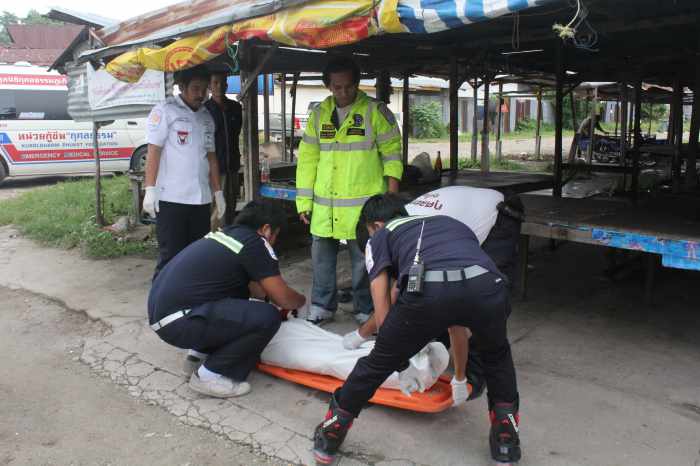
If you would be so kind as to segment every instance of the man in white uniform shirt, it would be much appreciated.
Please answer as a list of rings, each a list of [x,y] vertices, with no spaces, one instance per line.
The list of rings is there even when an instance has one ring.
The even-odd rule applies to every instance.
[[[181,94],[167,99],[164,103],[155,106],[148,117],[147,134],[148,149],[145,176],[146,192],[142,209],[156,219],[156,229],[159,248],[159,257],[154,276],[176,255],[187,246],[207,234],[210,228],[210,208],[213,193],[219,218],[223,217],[226,207],[220,184],[218,164],[215,152],[214,122],[210,114],[202,104],[207,97],[210,74],[205,67],[199,66],[176,73],[176,78]]]

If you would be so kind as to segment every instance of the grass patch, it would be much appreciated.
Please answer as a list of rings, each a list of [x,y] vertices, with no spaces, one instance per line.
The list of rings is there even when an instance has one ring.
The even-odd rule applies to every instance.
[[[95,183],[93,178],[62,182],[46,188],[29,191],[15,198],[0,202],[0,225],[13,224],[26,236],[44,245],[69,249],[78,247],[88,258],[109,258],[135,254],[154,253],[154,246],[149,242],[133,242],[115,238],[110,232],[102,231],[95,223]],[[102,182],[102,190],[104,202],[104,216],[107,224],[112,224],[118,217],[129,214],[131,199],[128,180],[126,176],[105,177]]]

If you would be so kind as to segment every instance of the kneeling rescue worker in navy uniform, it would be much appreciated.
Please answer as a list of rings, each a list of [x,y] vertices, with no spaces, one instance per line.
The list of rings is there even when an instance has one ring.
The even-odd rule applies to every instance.
[[[278,262],[273,246],[287,219],[284,210],[272,200],[249,202],[236,218],[233,225],[209,234],[188,246],[170,261],[156,277],[148,299],[148,312],[150,325],[162,340],[179,348],[195,350],[205,357],[202,365],[191,373],[189,385],[192,390],[210,396],[223,398],[244,395],[252,389],[245,380],[258,361],[260,354],[279,328],[283,316],[276,307],[269,303],[249,300],[250,296],[260,299],[268,299],[279,308],[291,310],[300,308],[305,302],[304,296],[289,287],[281,277]]]
[[[468,327],[479,346],[488,393],[489,416],[491,421],[490,442],[491,455],[496,462],[511,463],[519,461],[521,454],[518,431],[519,417],[519,399],[515,372],[506,327],[510,306],[507,281],[488,256],[484,253],[471,229],[459,221],[447,216],[408,216],[402,200],[393,194],[372,196],[364,205],[357,228],[360,245],[366,242],[365,256],[378,331],[374,348],[369,355],[360,359],[342,387],[333,394],[325,420],[317,426],[314,435],[314,455],[318,464],[331,464],[355,418],[385,379],[395,371],[402,372],[408,365],[408,360],[427,344],[454,326]],[[391,288],[392,279],[396,281],[396,288]]]

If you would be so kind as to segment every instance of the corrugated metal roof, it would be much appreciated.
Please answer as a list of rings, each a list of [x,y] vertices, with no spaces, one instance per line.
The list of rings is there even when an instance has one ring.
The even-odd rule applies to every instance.
[[[46,16],[52,19],[65,22],[67,23],[94,27],[97,29],[112,25],[119,23],[119,21],[115,19],[105,17],[91,13],[79,12],[66,8],[54,5]]]
[[[81,26],[71,25],[31,25],[15,24],[6,26],[7,31],[13,43],[17,48],[40,49],[63,49],[69,46],[73,40],[83,28]]]
[[[66,70],[68,78],[68,113],[76,122],[97,121],[104,121],[144,117],[148,115],[153,106],[141,105],[133,105],[117,107],[99,110],[91,111],[88,98],[86,63],[77,66],[67,65]],[[166,73],[166,96],[172,96],[174,81],[171,73]]]
[[[282,9],[308,2],[307,0],[193,0],[179,3],[168,7],[153,11],[102,29],[96,33],[106,45],[125,44],[136,44],[150,42],[155,42],[174,37],[186,35],[236,21],[270,14]]]

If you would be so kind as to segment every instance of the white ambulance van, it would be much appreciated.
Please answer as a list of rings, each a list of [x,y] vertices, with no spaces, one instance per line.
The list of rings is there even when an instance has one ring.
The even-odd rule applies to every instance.
[[[67,78],[54,71],[48,73],[45,68],[19,63],[12,65],[0,64],[0,181],[7,177],[67,174],[89,174],[95,171],[92,128],[92,123],[78,123],[73,121],[67,113]],[[118,120],[100,129],[98,133],[101,167],[102,172],[125,172],[132,168],[139,168],[146,154],[145,129],[145,119]]]

